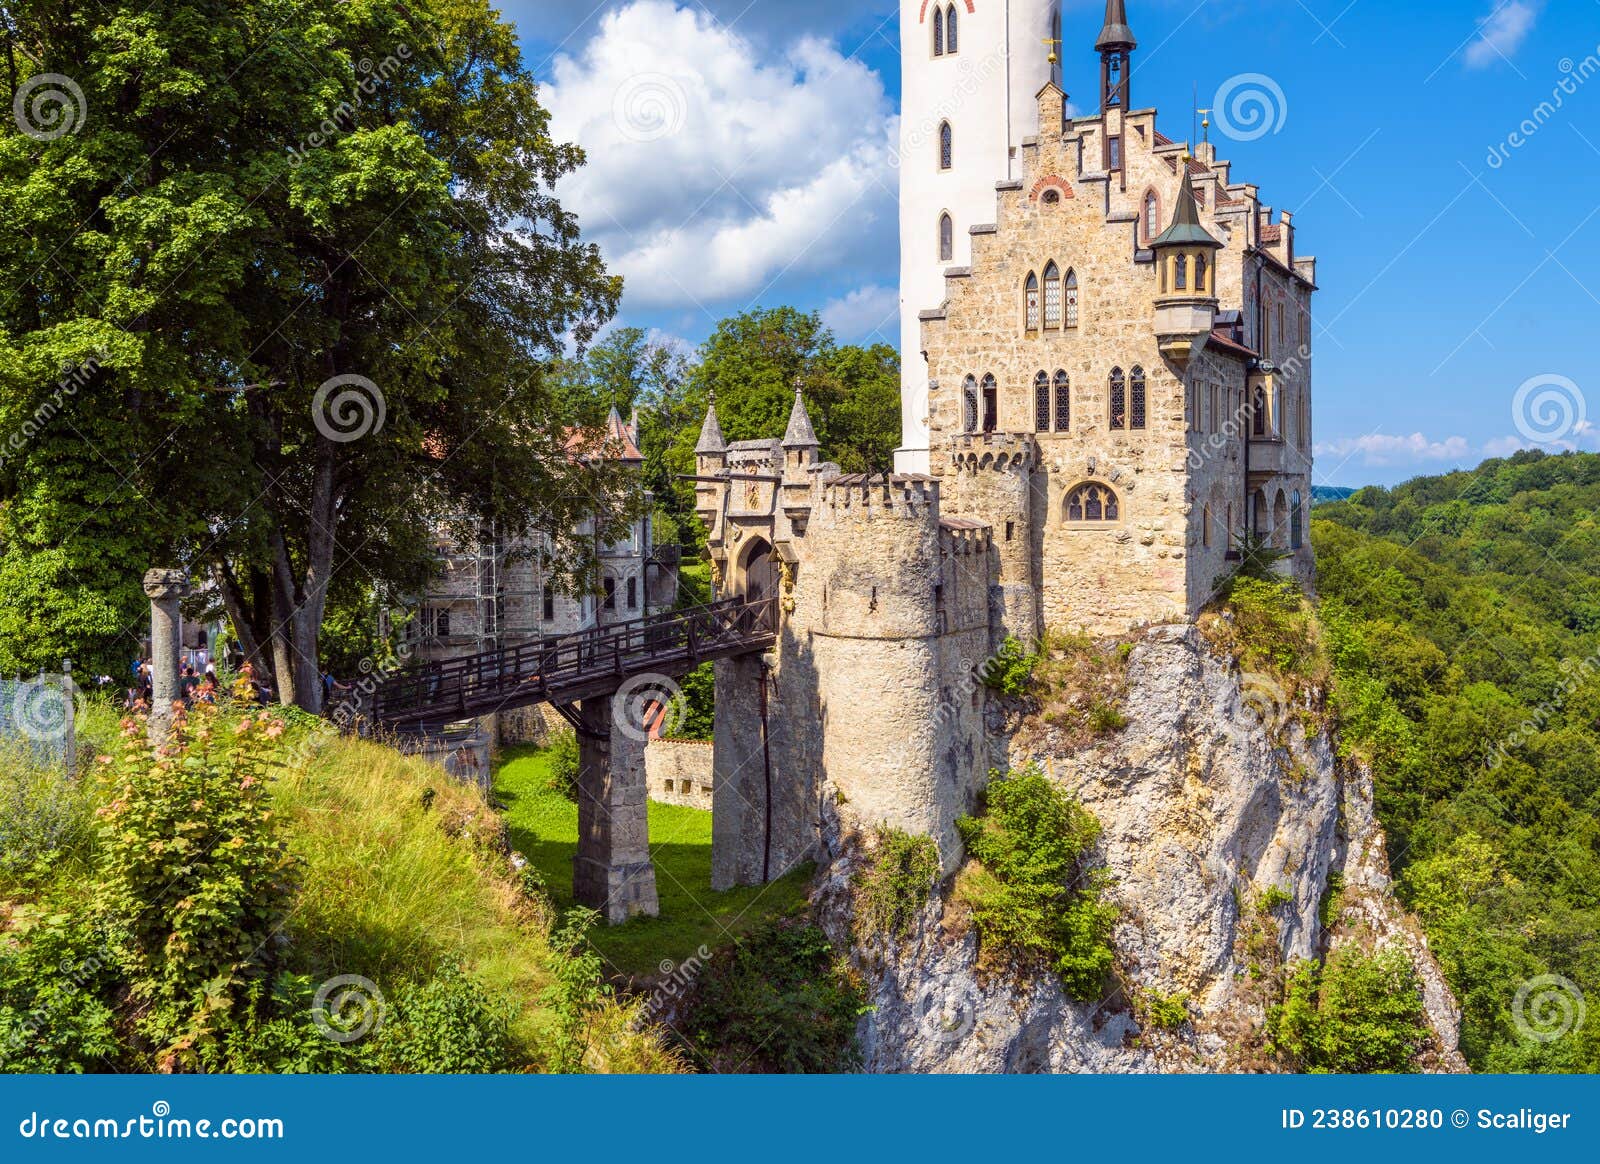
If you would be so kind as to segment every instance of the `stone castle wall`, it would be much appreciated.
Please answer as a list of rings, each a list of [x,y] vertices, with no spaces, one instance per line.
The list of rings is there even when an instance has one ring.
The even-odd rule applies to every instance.
[[[708,810],[713,809],[713,744],[709,741],[658,738],[650,740],[645,751],[646,784],[650,800],[664,804]]]

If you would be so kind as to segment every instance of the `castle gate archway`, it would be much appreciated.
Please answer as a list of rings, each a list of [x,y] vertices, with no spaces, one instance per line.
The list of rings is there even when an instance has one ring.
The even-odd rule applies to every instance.
[[[777,590],[777,572],[773,562],[773,547],[767,539],[753,536],[739,553],[737,570],[734,577],[734,593],[752,602],[771,597]]]

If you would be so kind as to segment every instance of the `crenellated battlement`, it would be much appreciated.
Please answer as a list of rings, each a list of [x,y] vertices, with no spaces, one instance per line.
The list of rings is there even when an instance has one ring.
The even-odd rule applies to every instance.
[[[947,557],[985,557],[993,547],[993,528],[986,523],[959,517],[947,517],[940,520],[940,539],[941,553]]]
[[[1038,467],[1040,460],[1039,443],[1031,433],[985,433],[957,433],[948,437],[949,463],[959,472],[1032,470]]]
[[[820,482],[818,488],[818,504],[834,521],[890,519],[913,520],[937,520],[940,500],[940,487],[937,478],[918,474],[881,476],[848,474]]]

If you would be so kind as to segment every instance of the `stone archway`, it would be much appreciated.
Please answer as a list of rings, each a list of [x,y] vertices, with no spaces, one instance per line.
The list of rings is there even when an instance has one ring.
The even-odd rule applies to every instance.
[[[751,538],[739,554],[732,593],[752,603],[772,596],[777,592],[778,576],[773,560],[773,547],[766,539],[758,536]]]

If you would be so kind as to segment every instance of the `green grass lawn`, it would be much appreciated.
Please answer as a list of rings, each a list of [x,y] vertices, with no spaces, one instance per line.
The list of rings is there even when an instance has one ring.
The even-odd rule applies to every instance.
[[[654,973],[661,962],[683,963],[703,945],[713,949],[746,932],[764,920],[797,912],[805,905],[805,888],[813,868],[806,866],[767,886],[739,888],[719,893],[710,889],[712,816],[709,811],[649,803],[650,845],[656,868],[661,917],[592,930],[592,943],[617,973],[631,974]],[[516,747],[505,751],[496,772],[495,795],[508,806],[505,814],[514,846],[542,873],[559,908],[571,906],[571,861],[577,845],[577,805],[549,787],[549,756],[544,750]]]

